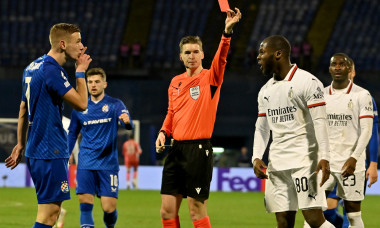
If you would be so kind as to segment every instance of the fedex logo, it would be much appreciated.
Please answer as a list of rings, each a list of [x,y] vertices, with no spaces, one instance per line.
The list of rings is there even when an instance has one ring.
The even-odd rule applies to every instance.
[[[231,168],[217,168],[217,191],[244,191],[242,192],[251,191],[261,191],[262,187],[261,179],[257,178],[254,174],[253,169]]]

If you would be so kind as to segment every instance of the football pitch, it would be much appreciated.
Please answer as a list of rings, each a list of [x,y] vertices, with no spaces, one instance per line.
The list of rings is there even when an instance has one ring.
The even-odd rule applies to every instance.
[[[212,227],[217,228],[252,228],[250,227],[264,228],[268,227],[272,228],[276,227],[275,218],[273,214],[266,214],[263,203],[263,193],[221,192],[211,192],[208,209]],[[121,190],[119,193],[118,209],[119,215],[116,227],[123,228],[162,228],[159,210],[161,201],[159,191],[133,190]],[[34,223],[37,209],[35,192],[34,188],[0,188],[0,227],[5,228],[32,227]],[[380,227],[379,209],[380,201],[380,196],[368,195],[362,204],[362,215],[366,228],[371,228]],[[79,204],[74,190],[71,190],[72,199],[63,203],[63,206],[67,211],[64,228],[79,228]],[[192,228],[193,226],[188,214],[187,202],[184,200],[181,207],[180,216],[181,228]],[[103,220],[103,214],[101,209],[99,200],[96,199],[93,213],[96,227],[104,227]],[[296,227],[303,228],[303,219],[301,213],[297,213]]]

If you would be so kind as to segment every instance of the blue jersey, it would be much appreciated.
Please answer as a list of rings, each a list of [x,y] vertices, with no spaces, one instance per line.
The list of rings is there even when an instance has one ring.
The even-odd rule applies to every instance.
[[[118,123],[130,130],[133,128],[133,123],[126,126],[118,117],[123,113],[127,113],[130,119],[132,120],[126,107],[120,100],[105,95],[101,101],[95,103],[89,98],[87,110],[83,112],[73,111],[69,128],[69,137],[68,141],[70,153],[80,132],[82,135],[82,139],[80,146],[78,157],[78,169],[99,170],[119,170],[117,143],[117,137]]]
[[[368,167],[370,162],[378,162],[378,156],[379,144],[378,125],[378,112],[377,107],[375,101],[372,96],[374,115],[373,124],[372,135],[371,137],[368,145],[367,148],[369,152],[369,160],[367,156],[366,163],[366,167]]]
[[[63,102],[62,98],[72,87],[67,79],[67,74],[64,69],[60,66],[56,60],[50,56],[45,55],[32,62],[24,71],[22,85],[22,99],[26,104],[28,115],[29,124],[26,148],[25,156],[30,158],[39,159],[48,159],[69,158],[67,143],[67,136],[62,124],[62,116]]]

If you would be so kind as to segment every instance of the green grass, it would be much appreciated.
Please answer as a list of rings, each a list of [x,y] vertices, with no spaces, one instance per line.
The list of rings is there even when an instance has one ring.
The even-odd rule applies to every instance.
[[[266,214],[263,204],[263,193],[248,193],[234,192],[230,193],[218,192],[212,192],[209,201],[208,210],[213,228],[241,228],[256,227],[261,228],[272,227],[276,227],[275,218],[273,214]],[[161,202],[159,191],[129,191],[123,190],[119,192],[118,209],[119,215],[116,227],[123,228],[158,228],[162,226],[159,211]],[[30,227],[34,224],[37,208],[35,192],[34,188],[0,188],[0,227],[5,228]],[[380,196],[366,196],[365,200],[362,204],[363,218],[366,228],[372,228],[379,227],[379,215]],[[65,221],[65,228],[79,228],[79,205],[78,200],[73,190],[71,190],[72,199],[63,203],[63,207],[68,211]],[[192,224],[188,214],[187,202],[184,200],[180,212],[181,228],[193,228]],[[102,219],[103,215],[98,199],[96,201],[93,213],[96,227],[104,227]],[[301,213],[297,213],[296,227],[302,227],[303,221]]]

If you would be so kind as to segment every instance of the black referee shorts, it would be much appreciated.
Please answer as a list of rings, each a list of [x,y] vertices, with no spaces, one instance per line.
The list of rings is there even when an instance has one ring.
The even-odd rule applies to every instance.
[[[213,156],[212,145],[209,139],[205,139],[202,140],[174,141],[173,145],[165,161],[162,178],[161,194],[175,195],[180,194],[185,198],[188,196],[197,199],[208,199],[210,190],[210,184],[212,179],[213,165]]]

